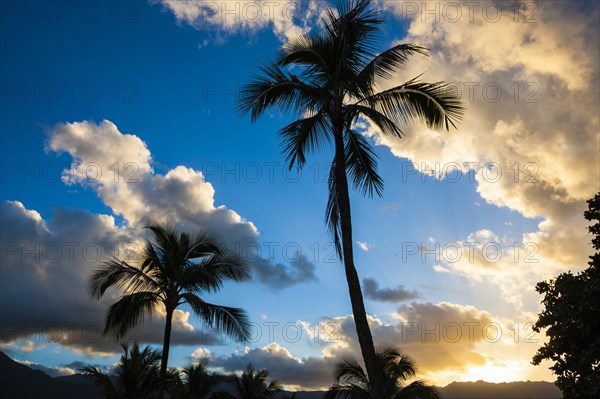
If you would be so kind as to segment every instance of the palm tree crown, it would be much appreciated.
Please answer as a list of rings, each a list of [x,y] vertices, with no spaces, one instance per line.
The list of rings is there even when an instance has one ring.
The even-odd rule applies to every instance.
[[[109,375],[90,365],[84,366],[78,369],[79,372],[93,380],[94,384],[100,388],[107,398],[112,399],[123,398],[132,399],[153,397],[158,394],[159,380],[159,365],[162,353],[147,346],[141,351],[138,344],[135,342],[131,348],[126,345],[122,345],[124,353],[121,357],[120,361],[114,371],[114,383]]]
[[[223,391],[215,394],[212,399],[266,399],[273,398],[277,393],[281,392],[281,384],[274,380],[270,380],[268,371],[265,369],[255,370],[251,363],[249,364],[240,376],[234,377],[233,386],[235,394],[228,393]]]
[[[181,384],[177,387],[179,391],[169,391],[172,398],[183,399],[206,399],[210,397],[212,392],[219,382],[221,376],[213,372],[207,371],[206,365],[202,363],[194,365],[193,364],[181,370],[182,378]]]
[[[371,333],[368,324],[359,278],[354,263],[352,230],[348,180],[364,195],[383,194],[383,180],[377,171],[377,156],[372,146],[356,128],[356,122],[361,118],[365,118],[384,135],[403,137],[402,125],[419,121],[434,129],[448,129],[460,120],[464,111],[460,99],[446,82],[422,83],[417,77],[387,90],[376,90],[381,85],[389,82],[411,56],[416,54],[427,55],[427,49],[415,45],[401,44],[377,54],[377,34],[383,21],[376,11],[369,9],[370,0],[340,1],[336,10],[328,9],[322,21],[322,30],[297,37],[285,44],[274,61],[262,66],[261,73],[242,89],[238,106],[241,116],[250,112],[253,122],[271,107],[294,113],[300,118],[281,129],[280,134],[284,152],[290,167],[302,168],[306,163],[306,154],[320,149],[329,144],[333,144],[334,154],[329,176],[329,196],[326,209],[326,222],[334,240],[338,256],[343,259],[358,339],[368,372],[379,396],[384,397],[377,387],[383,379],[378,365]],[[293,74],[288,67],[295,67]]]
[[[384,377],[383,388],[388,399],[440,399],[439,395],[434,387],[427,385],[423,380],[416,380],[407,385],[406,382],[416,376],[415,364],[411,359],[392,348],[385,348],[377,353]],[[332,386],[323,399],[373,399],[378,397],[373,395],[372,385],[363,369],[355,359],[346,359],[337,364],[334,375],[337,383]]]
[[[117,259],[107,261],[92,273],[89,279],[89,295],[99,300],[109,288],[114,287],[124,291],[122,297],[108,309],[105,319],[106,323],[104,333],[113,332],[115,339],[120,339],[146,316],[152,316],[156,310],[162,308],[166,315],[166,319],[161,368],[161,380],[165,378],[169,351],[172,317],[175,310],[181,305],[186,304],[208,324],[228,334],[237,340],[246,341],[249,336],[249,322],[243,309],[222,306],[210,303],[201,298],[199,294],[219,291],[226,280],[241,281],[250,279],[250,275],[244,260],[232,252],[225,250],[214,235],[204,232],[193,235],[184,232],[178,233],[172,228],[152,224],[146,227],[151,231],[151,237],[146,241],[139,266],[134,266]]]
[[[356,131],[355,122],[361,118],[366,118],[384,134],[399,137],[404,134],[400,126],[420,120],[435,129],[448,129],[461,119],[463,110],[460,100],[446,82],[427,83],[419,81],[417,77],[388,90],[376,92],[375,88],[393,78],[410,56],[416,54],[427,55],[427,49],[412,44],[400,44],[376,55],[376,35],[383,21],[376,12],[368,9],[370,0],[340,2],[337,12],[328,8],[327,16],[322,22],[325,31],[296,37],[285,44],[276,60],[259,68],[262,73],[243,89],[237,107],[242,115],[250,111],[253,123],[270,107],[291,111],[302,117],[281,129],[280,133],[284,151],[290,167],[304,167],[307,153],[320,149],[323,145],[340,140],[343,148],[341,160],[355,187],[364,195],[383,194],[383,180],[377,173],[377,157],[372,147],[362,135]],[[332,177],[327,212],[327,221],[337,245],[338,254],[342,257],[339,201],[335,189],[336,179]],[[288,66],[298,67],[300,71],[297,75],[283,69]],[[330,176],[335,177],[335,159]]]

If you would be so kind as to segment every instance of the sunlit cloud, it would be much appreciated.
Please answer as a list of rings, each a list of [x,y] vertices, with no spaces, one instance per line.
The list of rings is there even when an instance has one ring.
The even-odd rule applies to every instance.
[[[366,252],[369,252],[373,247],[373,245],[365,242],[357,241],[356,243],[359,247],[361,249]]]
[[[451,88],[460,95],[467,108],[465,118],[456,131],[436,133],[421,125],[407,127],[407,135],[401,140],[380,135],[374,127],[366,131],[379,144],[389,147],[396,157],[408,158],[416,169],[428,174],[433,169],[437,178],[474,172],[474,187],[484,202],[516,211],[526,218],[541,218],[537,231],[527,232],[514,242],[521,248],[519,260],[514,260],[509,253],[494,262],[485,261],[481,256],[459,262],[443,262],[433,270],[443,272],[442,268],[472,279],[505,279],[500,285],[503,297],[517,303],[524,287],[562,271],[584,267],[591,252],[586,221],[582,218],[587,201],[599,188],[589,182],[599,180],[598,130],[599,126],[597,93],[599,89],[598,57],[590,51],[598,42],[598,12],[589,12],[586,2],[563,3],[551,2],[477,2],[470,11],[465,3],[447,7],[441,2],[428,3],[381,1],[380,6],[410,24],[407,35],[395,41],[423,45],[430,49],[431,57],[413,57],[402,71],[402,79],[388,82],[388,87],[424,73],[422,80],[452,82]],[[535,264],[523,260],[532,253]],[[536,303],[523,304],[529,309],[535,309]],[[477,240],[491,242],[480,235]],[[514,274],[512,278],[506,274],[509,269]]]
[[[244,0],[233,2],[215,2],[199,0],[153,0],[153,2],[161,3],[163,7],[173,13],[178,22],[188,24],[199,30],[212,32],[216,35],[213,41],[217,44],[223,44],[228,35],[239,34],[255,34],[259,31],[269,29],[279,38],[284,41],[307,32],[325,8],[323,2],[315,1],[304,2],[288,1],[276,2],[265,0]],[[206,38],[202,43],[202,48],[208,44]]]
[[[473,307],[445,302],[436,304],[415,302],[398,308],[389,322],[369,316],[369,322],[376,345],[396,347],[416,360],[420,376],[439,386],[461,379],[496,371],[496,375],[513,376],[518,369],[522,377],[546,377],[550,375],[548,370],[532,370],[528,365],[531,350],[536,350],[536,343],[529,341],[539,338],[531,334],[530,327],[512,320],[496,318],[489,313]],[[360,351],[352,316],[325,317],[316,324],[298,322],[304,329],[307,339],[319,345],[321,352],[319,356],[300,356],[294,354],[289,343],[272,342],[262,347],[241,349],[230,355],[216,356],[200,348],[195,351],[197,360],[204,360],[211,366],[230,372],[242,370],[248,363],[258,364],[269,369],[273,377],[289,387],[302,387],[306,389],[325,389],[332,383],[331,372],[335,364],[343,358],[360,358]]]

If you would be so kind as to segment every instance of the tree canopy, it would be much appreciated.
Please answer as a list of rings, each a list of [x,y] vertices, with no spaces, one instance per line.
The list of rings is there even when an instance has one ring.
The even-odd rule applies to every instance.
[[[593,237],[592,244],[596,252],[590,258],[587,269],[577,274],[569,272],[560,274],[555,280],[539,282],[536,286],[536,291],[544,296],[542,303],[544,307],[533,329],[538,332],[545,328],[549,341],[538,350],[533,359],[533,364],[538,365],[543,360],[547,359],[555,362],[550,368],[557,375],[556,386],[563,391],[564,398],[575,398],[588,399],[600,397],[600,230],[600,192],[588,201],[589,208],[584,214],[585,219],[596,222],[588,228]]]

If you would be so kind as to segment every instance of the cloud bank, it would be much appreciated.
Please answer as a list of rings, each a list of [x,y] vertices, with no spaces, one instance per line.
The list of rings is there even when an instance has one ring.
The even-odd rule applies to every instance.
[[[214,189],[200,172],[180,165],[160,175],[152,169],[152,156],[144,142],[135,135],[121,133],[112,122],[106,120],[98,124],[88,121],[58,124],[48,132],[47,151],[68,154],[73,158],[70,167],[63,171],[62,180],[67,185],[79,185],[93,190],[114,214],[122,217],[126,224],[118,226],[113,215],[95,214],[82,210],[54,209],[51,218],[44,219],[37,211],[28,209],[20,201],[7,201],[1,204],[0,225],[2,240],[2,257],[0,287],[0,310],[2,314],[2,342],[15,343],[27,338],[44,339],[70,347],[89,355],[120,351],[117,344],[101,336],[104,312],[117,297],[109,296],[100,302],[90,300],[85,289],[88,274],[109,256],[133,261],[142,244],[141,227],[149,220],[172,224],[183,230],[209,229],[215,231],[229,248],[259,247],[259,232],[254,225],[224,205],[214,206]],[[255,256],[250,262],[260,282],[276,290],[309,281],[316,281],[315,266],[304,257],[299,257],[288,264],[274,264],[269,260]],[[190,312],[178,311],[174,318],[173,343],[194,345],[201,341],[208,346],[221,343],[221,338],[193,327],[189,320]],[[162,319],[158,317],[139,328],[129,339],[152,343],[162,343]]]
[[[384,136],[371,126],[366,133],[398,157],[409,159],[417,170],[429,174],[433,170],[436,178],[454,178],[456,174],[474,171],[476,190],[487,203],[515,211],[528,218],[541,218],[538,229],[524,234],[519,242],[524,256],[535,250],[535,264],[513,259],[512,254],[494,262],[483,259],[459,262],[446,262],[440,267],[471,279],[501,279],[504,287],[514,287],[503,291],[504,299],[522,295],[524,282],[528,284],[553,276],[562,271],[584,267],[591,252],[586,222],[583,217],[586,203],[598,190],[600,155],[599,150],[599,62],[597,49],[599,20],[598,5],[587,2],[497,2],[489,1],[466,3],[379,1],[380,6],[408,24],[408,34],[395,42],[412,43],[428,47],[432,57],[414,57],[407,63],[400,79],[387,82],[385,87],[396,85],[421,74],[424,81],[448,81],[466,105],[466,116],[457,131],[435,132],[422,125],[408,126],[403,139]],[[476,230],[462,245],[470,239],[484,241]]]
[[[471,372],[491,363],[500,364],[514,358],[515,353],[534,350],[537,346],[515,338],[513,321],[499,319],[472,306],[443,302],[437,303],[414,303],[397,308],[393,314],[391,323],[385,323],[380,319],[368,317],[376,346],[394,346],[416,360],[420,376],[441,385],[470,376]],[[230,355],[218,356],[203,348],[198,349],[192,360],[207,362],[210,366],[219,368],[226,372],[241,371],[249,362],[268,369],[272,377],[291,388],[324,389],[333,383],[332,371],[339,360],[350,357],[360,358],[360,352],[352,316],[323,318],[315,327],[306,322],[298,323],[304,326],[303,338],[317,344],[322,350],[318,356],[295,356],[280,343],[272,342],[260,348],[243,348]],[[527,362],[520,362],[516,368],[514,379],[523,379],[532,374]]]

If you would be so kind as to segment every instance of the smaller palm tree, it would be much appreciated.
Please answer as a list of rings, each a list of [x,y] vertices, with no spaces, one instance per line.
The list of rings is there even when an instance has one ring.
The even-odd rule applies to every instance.
[[[205,364],[200,363],[196,365],[191,365],[182,370],[181,374],[183,374],[182,383],[182,390],[180,394],[173,396],[177,398],[196,399],[206,399],[210,397],[210,394],[219,382],[219,375],[211,372],[207,371]]]
[[[109,260],[93,271],[88,280],[90,296],[99,300],[111,288],[121,289],[123,293],[120,299],[109,308],[105,317],[105,334],[112,332],[116,339],[121,339],[146,316],[152,317],[156,310],[162,308],[165,314],[164,336],[160,369],[160,379],[166,384],[173,314],[177,308],[186,303],[195,313],[208,324],[243,342],[247,340],[250,334],[250,325],[244,310],[210,303],[202,299],[203,294],[218,292],[227,280],[239,282],[249,280],[251,276],[244,259],[223,247],[216,236],[208,232],[201,232],[195,235],[185,232],[177,232],[174,228],[157,224],[146,225],[152,234],[146,243],[138,266],[117,259]],[[159,389],[159,398],[162,398],[163,389]]]
[[[252,364],[248,364],[241,376],[234,377],[233,386],[234,394],[223,391],[217,393],[211,398],[216,399],[267,399],[275,397],[277,393],[281,392],[282,387],[280,383],[274,380],[269,380],[269,372],[265,369],[255,370]]]
[[[383,389],[386,395],[386,399],[440,399],[437,389],[422,380],[416,380],[408,384],[406,383],[416,376],[416,368],[413,360],[393,348],[389,347],[376,352],[377,357],[385,379]],[[345,359],[337,364],[334,375],[336,382],[325,395],[323,399],[383,399],[374,397],[368,376],[358,362],[354,359]]]
[[[105,394],[108,399],[137,399],[158,397],[160,382],[159,372],[162,353],[147,346],[141,351],[137,341],[131,348],[127,345],[121,344],[124,352],[112,375],[104,373],[95,367],[88,365],[79,368],[78,372],[93,380],[94,384]],[[174,388],[179,382],[178,373],[172,369],[167,371],[167,388]]]

